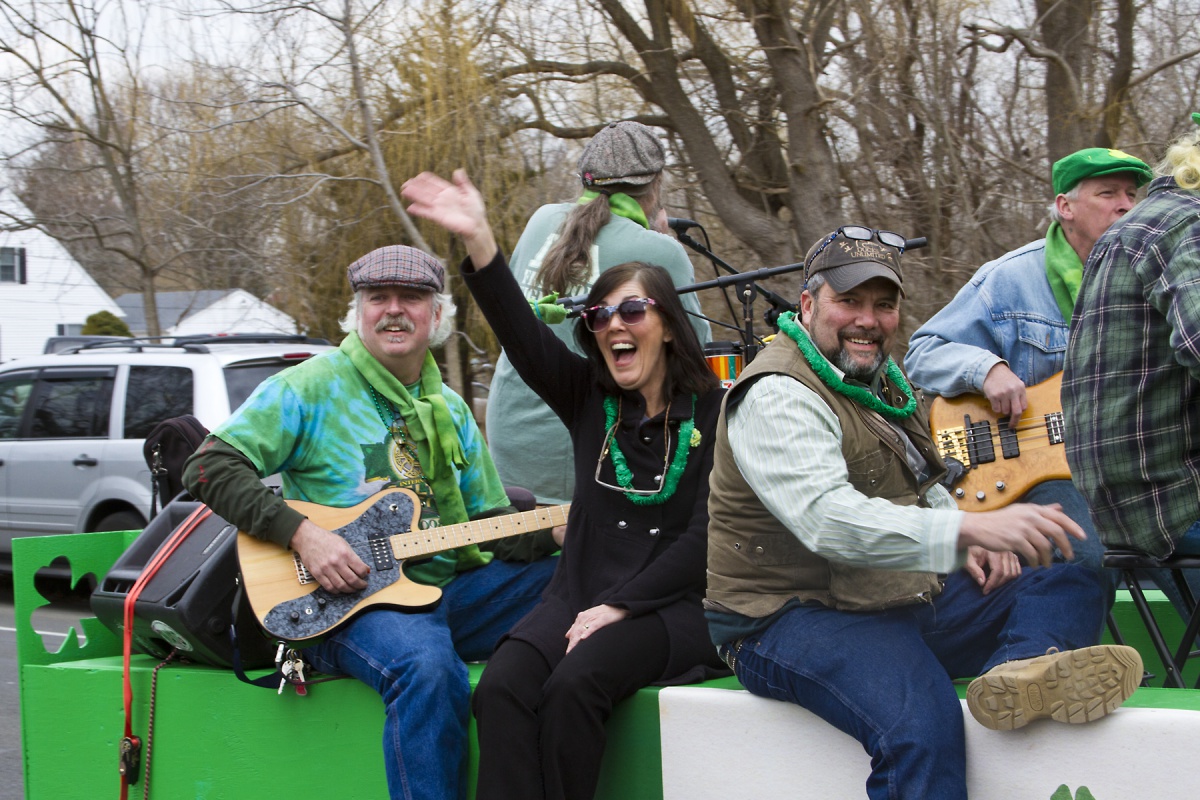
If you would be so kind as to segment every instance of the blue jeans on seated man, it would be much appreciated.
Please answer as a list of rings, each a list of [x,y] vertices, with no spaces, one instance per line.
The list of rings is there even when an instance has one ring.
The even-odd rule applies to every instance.
[[[444,589],[440,604],[431,611],[410,613],[388,610],[370,611],[357,618],[329,638],[303,652],[305,660],[321,673],[350,675],[374,688],[383,697],[386,713],[383,736],[384,761],[390,798],[409,800],[466,799],[467,738],[470,690],[465,662],[488,659],[498,639],[536,605],[559,559],[551,556],[529,564],[496,560],[483,567],[458,574]]]
[[[1096,571],[1100,578],[1104,589],[1104,613],[1111,609],[1120,580],[1118,571],[1103,567],[1103,558],[1106,548],[1094,526],[1086,500],[1069,479],[1041,482],[1020,498],[1021,502],[1045,505],[1057,503],[1062,507],[1064,513],[1081,527],[1087,536],[1086,540],[1071,539],[1074,556],[1072,562]],[[1056,547],[1055,561],[1066,561]],[[1166,579],[1171,580],[1168,573]]]
[[[917,798],[936,800],[967,797],[963,709],[950,679],[978,675],[1003,662],[1043,655],[1051,646],[1065,651],[1096,644],[1103,625],[1102,589],[1095,572],[1073,564],[1056,564],[1049,568],[1025,569],[1020,577],[986,595],[961,569],[946,579],[944,590],[933,602],[877,612],[842,612],[812,603],[789,609],[765,631],[744,640],[737,652],[736,675],[750,693],[799,704],[860,741],[872,759],[866,794],[873,799]]]

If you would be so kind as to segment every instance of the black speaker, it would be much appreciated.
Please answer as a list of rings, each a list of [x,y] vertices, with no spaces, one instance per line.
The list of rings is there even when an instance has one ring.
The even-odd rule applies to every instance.
[[[180,657],[196,662],[225,667],[233,665],[233,651],[229,636],[238,579],[237,528],[214,513],[202,521],[186,538],[143,589],[134,605],[133,649],[162,659],[174,648],[178,648]],[[119,636],[123,635],[124,601],[145,567],[168,538],[201,504],[184,494],[165,506],[111,568],[91,597],[91,608],[99,620]],[[238,643],[244,668],[266,667],[274,663],[275,648],[261,631],[246,602],[241,604],[236,622]]]

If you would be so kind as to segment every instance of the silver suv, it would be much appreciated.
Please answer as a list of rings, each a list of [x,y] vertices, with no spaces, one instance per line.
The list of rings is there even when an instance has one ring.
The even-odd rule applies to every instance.
[[[18,359],[0,365],[0,561],[8,562],[14,536],[139,529],[146,523],[151,501],[150,475],[142,453],[143,439],[160,420],[191,413],[210,430],[230,415],[266,377],[322,351],[333,349],[327,341],[297,336],[244,334],[215,337],[186,337],[162,341],[140,339],[97,343],[54,354]]]

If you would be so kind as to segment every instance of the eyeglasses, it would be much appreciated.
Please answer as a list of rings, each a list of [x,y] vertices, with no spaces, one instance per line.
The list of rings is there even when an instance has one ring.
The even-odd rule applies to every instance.
[[[827,237],[809,259],[805,263],[805,283],[807,284],[809,267],[826,247],[830,244],[840,235],[847,239],[862,241],[876,240],[885,245],[896,248],[900,254],[904,253],[907,239],[897,232],[873,229],[863,226],[842,226]]]
[[[617,305],[601,306],[596,306],[585,309],[582,314],[585,323],[589,331],[596,333],[606,330],[610,323],[614,314],[618,314],[625,325],[636,325],[645,319],[647,306],[656,306],[657,302],[650,298],[626,299]]]
[[[608,455],[616,433],[621,421],[623,406],[623,398],[618,398],[617,417],[608,429],[598,459],[594,479],[597,484],[604,488],[632,495],[652,496],[660,494],[664,489],[670,463],[670,433],[664,426],[664,462],[662,468],[655,479],[658,485],[656,489],[639,490],[631,487],[616,486],[606,483],[601,479],[601,473],[604,461]],[[670,417],[670,402],[669,400],[663,416],[664,424]]]

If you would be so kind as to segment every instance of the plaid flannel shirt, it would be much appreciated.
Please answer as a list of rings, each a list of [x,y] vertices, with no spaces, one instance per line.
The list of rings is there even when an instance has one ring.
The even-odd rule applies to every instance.
[[[1172,178],[1164,177],[1151,182],[1148,197],[1102,236],[1089,256],[1074,311],[1065,366],[1062,396],[1066,425],[1067,456],[1075,483],[1088,501],[1098,530],[1106,545],[1136,548],[1157,556],[1171,553],[1176,540],[1200,517],[1200,191],[1180,189]]]

